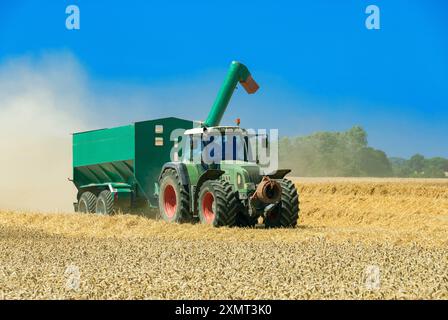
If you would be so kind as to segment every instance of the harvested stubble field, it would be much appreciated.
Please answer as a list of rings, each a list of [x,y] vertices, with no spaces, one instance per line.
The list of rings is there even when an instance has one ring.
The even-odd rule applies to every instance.
[[[174,299],[195,298],[234,299],[369,298],[380,299],[399,298],[448,299],[448,182],[440,180],[348,179],[295,179],[301,196],[301,214],[298,228],[291,230],[279,230],[224,228],[216,229],[197,224],[174,225],[137,216],[120,215],[105,217],[91,215],[22,213],[6,211],[0,212],[0,298],[67,298]]]

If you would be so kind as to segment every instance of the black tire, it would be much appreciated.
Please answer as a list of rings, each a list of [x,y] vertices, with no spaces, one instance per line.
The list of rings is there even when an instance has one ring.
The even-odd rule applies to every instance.
[[[278,206],[267,215],[265,219],[265,227],[269,228],[288,227],[294,228],[297,224],[297,222],[299,215],[299,196],[297,190],[294,185],[290,180],[286,179],[279,180],[282,190],[281,201]]]
[[[191,221],[192,217],[190,211],[190,198],[186,187],[181,182],[178,174],[175,169],[167,169],[162,175],[160,182],[159,207],[159,217],[166,221],[178,223]]]
[[[235,225],[238,206],[238,201],[230,184],[223,180],[209,180],[202,185],[198,199],[199,216],[201,223],[212,225],[216,227],[225,226],[231,227]]]
[[[86,213],[94,213],[95,211],[96,202],[97,198],[92,192],[87,191],[82,193],[79,199],[77,212]]]
[[[241,205],[239,209],[237,211],[236,220],[236,224],[234,224],[238,227],[242,227],[251,228],[255,226],[258,222],[258,217],[250,217],[246,209]]]
[[[244,214],[238,213],[240,214],[237,214],[236,222],[236,226],[240,227],[249,228],[253,228],[258,222],[258,217],[255,218],[247,215],[248,214]]]
[[[114,197],[112,193],[108,190],[103,190],[98,196],[96,203],[95,209],[95,213],[101,215],[110,215],[114,213],[115,211],[114,201]]]

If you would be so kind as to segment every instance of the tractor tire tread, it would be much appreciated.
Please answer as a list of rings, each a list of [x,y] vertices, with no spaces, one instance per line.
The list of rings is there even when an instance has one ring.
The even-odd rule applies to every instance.
[[[225,226],[232,227],[235,225],[238,206],[238,200],[232,187],[228,182],[220,179],[216,180],[211,180],[205,183],[203,187],[212,189],[215,198],[216,204],[215,206],[216,210],[216,216],[213,225],[217,227]]]
[[[281,186],[282,190],[281,201],[279,205],[279,214],[280,216],[278,221],[271,224],[269,220],[265,220],[265,224],[267,228],[277,227],[292,228],[296,227],[298,221],[299,215],[299,195],[296,188],[294,184],[291,180],[287,179],[280,179],[279,182]]]
[[[160,181],[169,176],[173,177],[176,182],[178,186],[177,190],[179,190],[179,199],[180,213],[178,217],[174,222],[180,223],[187,222],[191,222],[193,218],[189,208],[190,206],[189,194],[186,188],[182,184],[177,171],[172,168],[167,168],[163,173]],[[160,218],[160,212],[159,215]]]

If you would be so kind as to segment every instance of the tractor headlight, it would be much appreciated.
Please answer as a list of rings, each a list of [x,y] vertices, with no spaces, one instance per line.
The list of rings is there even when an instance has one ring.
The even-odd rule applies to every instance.
[[[237,186],[240,190],[241,189],[244,187],[244,181],[242,175],[239,173],[237,173],[236,178]]]

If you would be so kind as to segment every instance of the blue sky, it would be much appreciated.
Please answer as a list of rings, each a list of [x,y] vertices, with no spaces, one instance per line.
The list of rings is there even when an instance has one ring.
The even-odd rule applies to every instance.
[[[219,2],[205,1],[100,1],[72,0],[68,1],[17,1],[0,4],[0,63],[21,56],[37,57],[48,52],[70,52],[88,76],[93,86],[104,93],[119,84],[131,88],[168,88],[159,100],[172,99],[180,107],[157,110],[156,116],[205,117],[231,60],[239,60],[247,64],[261,88],[257,94],[249,97],[238,91],[224,119],[229,122],[236,117],[242,117],[242,125],[254,128],[280,128],[280,135],[301,135],[324,130],[344,130],[359,124],[366,128],[371,146],[387,151],[388,155],[408,157],[417,152],[430,156],[448,156],[448,1],[419,1],[393,0],[349,1],[320,0],[308,1],[223,1]],[[68,31],[65,27],[65,7],[70,4],[78,4],[81,14],[81,29]],[[377,5],[381,11],[381,30],[366,30],[364,23],[367,16],[364,11],[368,4]]]

